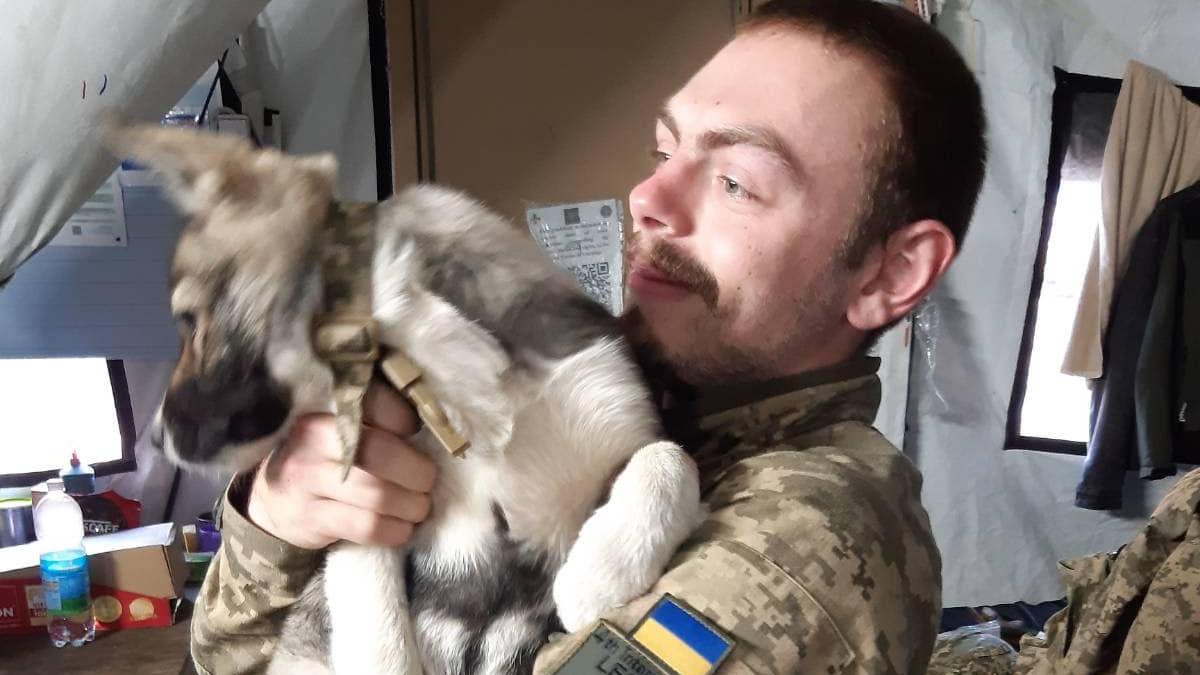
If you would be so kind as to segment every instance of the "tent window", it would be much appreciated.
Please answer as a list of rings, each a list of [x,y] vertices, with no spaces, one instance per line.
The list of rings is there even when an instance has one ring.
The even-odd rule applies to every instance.
[[[1006,447],[1084,455],[1089,432],[1091,393],[1084,378],[1061,374],[1060,367],[1070,335],[1079,296],[1101,214],[1100,169],[1108,132],[1121,84],[1121,80],[1070,73],[1056,68],[1056,88],[1053,101],[1050,150],[1042,227],[1008,420]],[[1184,94],[1193,99],[1200,97],[1200,90],[1184,87]]]
[[[58,469],[66,465],[72,451],[78,452],[80,459],[94,467],[99,476],[134,469],[135,432],[126,375],[122,361],[99,358],[57,358],[53,359],[0,359],[0,459],[0,486],[27,486],[57,474]]]

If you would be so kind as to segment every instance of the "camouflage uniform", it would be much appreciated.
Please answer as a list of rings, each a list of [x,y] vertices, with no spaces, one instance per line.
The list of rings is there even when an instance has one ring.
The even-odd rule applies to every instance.
[[[690,446],[700,467],[709,517],[674,557],[663,576],[647,594],[604,616],[627,632],[663,593],[674,593],[734,637],[738,645],[719,673],[924,673],[932,649],[940,607],[940,560],[920,498],[921,478],[911,463],[869,425],[878,405],[880,389],[873,358],[815,374],[700,399]],[[213,561],[193,617],[193,655],[202,672],[227,673],[261,670],[268,659],[274,634],[287,608],[318,561],[318,554],[292,548],[255,528],[240,512],[245,486],[236,482],[227,494],[223,549]],[[591,630],[554,638],[539,654],[535,672],[552,673]]]
[[[1168,492],[1141,532],[1118,552],[1061,562],[1060,569],[1068,588],[1068,606],[1047,621],[1044,638],[1025,636],[1015,672],[1033,675],[1123,673],[1169,674],[1200,673],[1200,469],[1188,473]]]

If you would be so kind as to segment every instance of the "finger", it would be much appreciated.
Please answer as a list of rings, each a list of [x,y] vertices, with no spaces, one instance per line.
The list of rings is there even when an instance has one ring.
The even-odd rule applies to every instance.
[[[426,493],[432,491],[437,475],[437,466],[430,458],[399,437],[386,431],[367,427],[362,430],[356,464],[368,472],[410,490]]]
[[[413,532],[413,524],[398,518],[380,515],[354,506],[333,500],[323,500],[313,505],[315,524],[325,535],[333,539],[344,540],[363,545],[396,547],[407,543]]]
[[[325,477],[315,490],[317,496],[348,504],[369,512],[418,523],[428,517],[431,504],[430,495],[412,491],[373,475],[358,467],[352,467],[345,480],[341,480],[341,466],[331,461],[327,467],[319,473]]]
[[[418,431],[419,423],[414,409],[396,389],[386,382],[377,378],[372,380],[364,397],[363,406],[363,417],[366,424],[405,437],[413,435]]]
[[[285,453],[274,453],[282,456],[280,459],[293,463],[297,461],[290,458],[294,456],[300,459],[340,459],[342,454],[342,442],[338,434],[334,415],[324,413],[313,413],[301,416],[296,419],[289,433],[285,446]]]

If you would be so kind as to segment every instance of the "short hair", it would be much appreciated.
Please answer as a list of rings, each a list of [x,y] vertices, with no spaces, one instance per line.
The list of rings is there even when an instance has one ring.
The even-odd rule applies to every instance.
[[[894,136],[880,140],[873,149],[872,172],[864,185],[866,202],[859,215],[859,222],[843,244],[846,264],[857,267],[873,245],[906,224],[928,218],[944,222],[960,246],[970,222],[983,178],[987,152],[982,97],[976,80],[954,46],[934,28],[904,7],[868,0],[771,0],[755,10],[739,29],[739,34],[769,27],[781,27],[811,32],[865,59],[878,68],[886,94],[895,108]]]

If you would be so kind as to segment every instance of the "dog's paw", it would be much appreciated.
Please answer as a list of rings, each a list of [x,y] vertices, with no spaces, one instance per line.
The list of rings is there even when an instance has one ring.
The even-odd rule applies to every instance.
[[[584,560],[585,556],[573,556],[560,570],[555,579],[553,594],[560,620],[567,631],[573,632],[584,627],[607,611],[619,606],[645,590],[627,582],[618,574],[612,573],[617,566],[610,560]]]
[[[699,523],[703,516],[696,469],[690,458],[675,444],[663,442],[645,446],[636,453],[615,481],[608,501],[585,522],[554,582],[553,593],[560,620],[568,631],[578,630],[606,612],[646,592],[656,582],[673,553]]]

